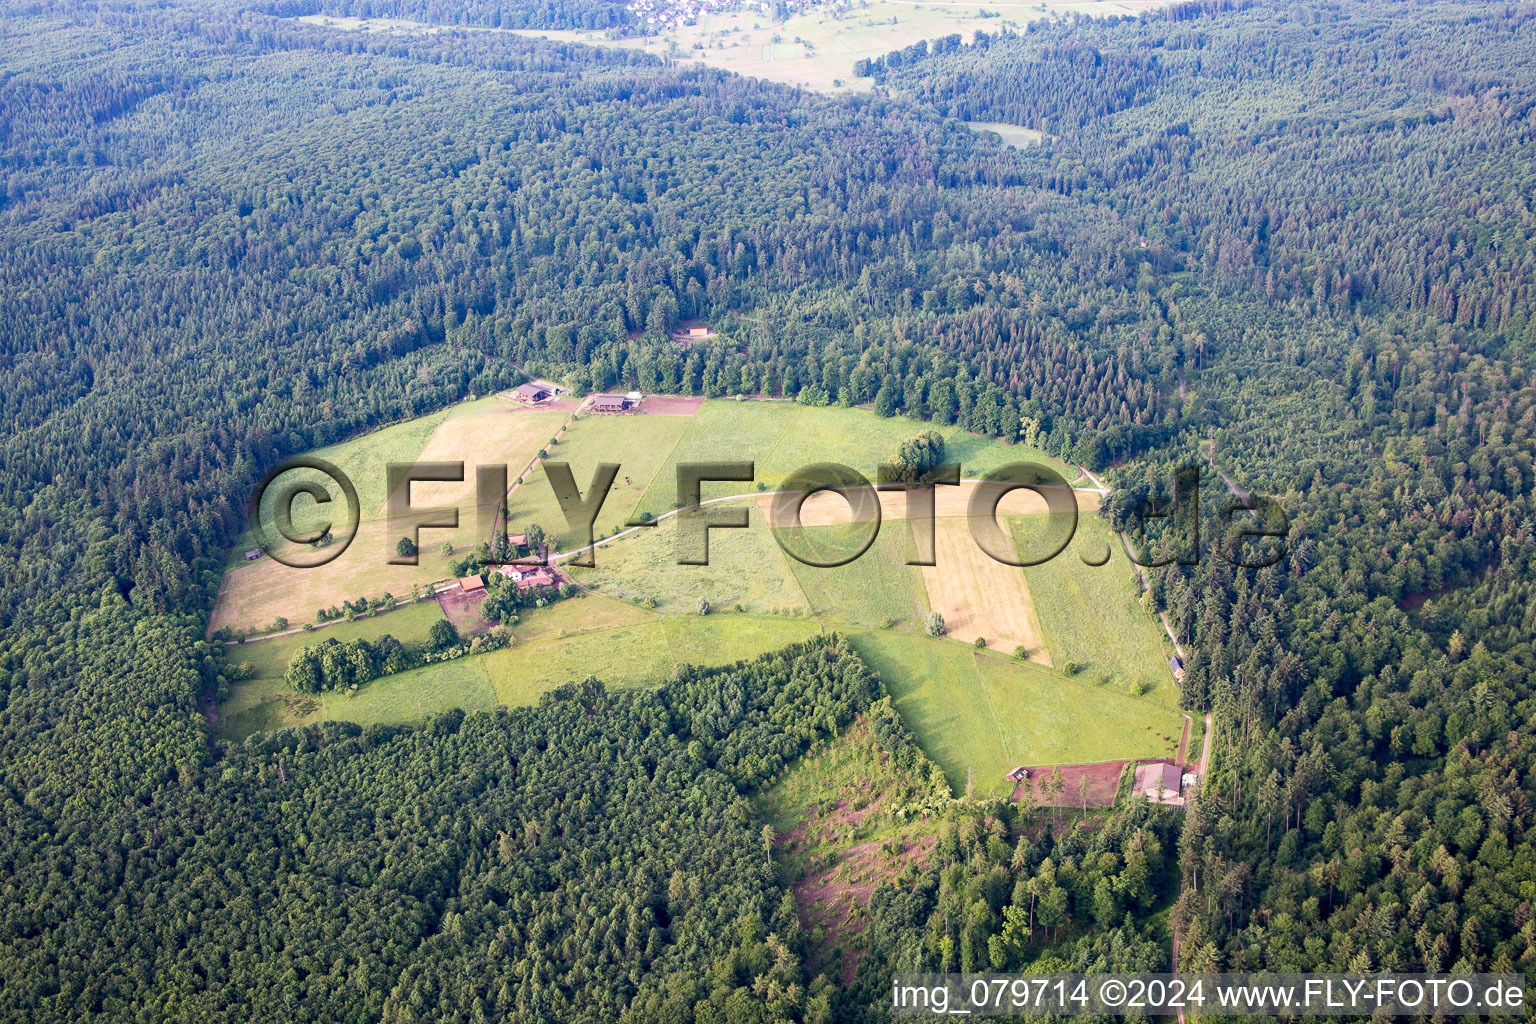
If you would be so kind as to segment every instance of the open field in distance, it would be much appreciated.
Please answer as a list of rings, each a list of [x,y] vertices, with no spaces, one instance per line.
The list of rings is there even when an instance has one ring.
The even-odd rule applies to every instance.
[[[854,62],[958,32],[968,43],[977,31],[1017,30],[1038,19],[1079,14],[1094,16],[1133,15],[1165,5],[1165,0],[1043,0],[1039,2],[964,3],[905,0],[866,0],[860,3],[812,6],[779,22],[759,10],[711,13],[698,17],[694,24],[684,24],[644,36],[610,37],[606,31],[552,30],[448,29],[400,19],[364,19],[312,14],[298,19],[306,23],[338,30],[409,34],[442,31],[508,31],[521,35],[643,51],[679,61],[691,62],[765,80],[825,92],[871,88],[871,79],[852,76]],[[1004,136],[1004,141],[1018,146],[1023,136]]]

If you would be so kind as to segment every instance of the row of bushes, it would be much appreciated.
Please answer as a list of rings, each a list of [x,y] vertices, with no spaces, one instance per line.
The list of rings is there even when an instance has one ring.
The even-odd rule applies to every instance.
[[[507,626],[498,626],[468,641],[464,640],[450,621],[443,619],[433,623],[424,645],[405,644],[387,633],[372,642],[361,638],[345,641],[329,638],[314,646],[306,646],[294,655],[285,673],[285,679],[293,690],[303,693],[349,690],[380,677],[468,654],[503,648],[511,643],[511,632]]]

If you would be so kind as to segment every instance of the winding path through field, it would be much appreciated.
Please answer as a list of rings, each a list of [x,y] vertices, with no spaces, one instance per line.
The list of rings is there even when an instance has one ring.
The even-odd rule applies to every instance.
[[[330,619],[323,622],[311,623],[265,634],[238,639],[226,640],[224,646],[232,646],[245,643],[253,643],[321,629],[344,622],[386,614],[393,609],[367,611],[354,616],[354,620],[339,618]],[[438,593],[457,587],[457,581],[437,581],[428,585],[426,592],[416,599],[397,599],[397,608],[422,601],[435,600]]]

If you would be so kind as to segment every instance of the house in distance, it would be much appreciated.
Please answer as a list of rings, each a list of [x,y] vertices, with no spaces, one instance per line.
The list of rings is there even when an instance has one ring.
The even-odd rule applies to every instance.
[[[674,340],[686,346],[689,342],[707,340],[715,336],[708,325],[685,325],[674,331],[672,336]]]

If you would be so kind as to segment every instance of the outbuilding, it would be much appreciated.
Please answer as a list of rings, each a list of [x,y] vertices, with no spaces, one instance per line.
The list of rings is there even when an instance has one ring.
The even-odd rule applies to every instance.
[[[1165,803],[1181,803],[1181,773],[1176,765],[1166,762],[1155,762],[1137,766],[1135,774],[1135,792],[1154,802]]]
[[[597,394],[592,396],[589,405],[590,411],[604,413],[618,413],[626,411],[632,406],[626,396],[610,394]]]

